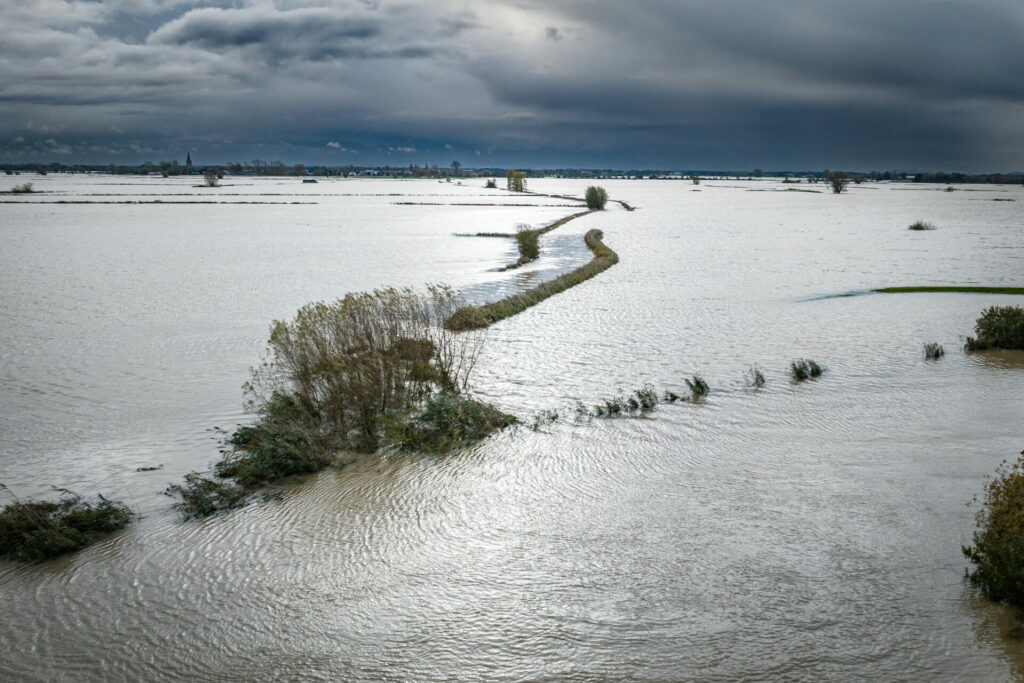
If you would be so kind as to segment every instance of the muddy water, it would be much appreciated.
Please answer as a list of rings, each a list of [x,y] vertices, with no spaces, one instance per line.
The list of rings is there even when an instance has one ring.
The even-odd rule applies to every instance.
[[[293,181],[239,179],[213,191],[223,201],[304,201],[310,204],[220,204],[0,205],[0,480],[21,495],[44,495],[51,484],[126,498],[144,514],[138,525],[79,554],[39,566],[0,565],[1,676],[19,680],[492,679],[1011,679],[1023,674],[1015,614],[978,598],[962,579],[974,511],[966,505],[998,463],[1024,449],[1024,356],[1014,352],[966,355],[958,350],[981,308],[1018,298],[951,294],[870,295],[871,287],[910,284],[1020,284],[1024,255],[1021,188],[984,187],[949,193],[908,185],[862,185],[841,196],[790,192],[775,182],[604,182],[610,194],[641,207],[631,214],[614,205],[542,237],[542,260],[521,272],[497,272],[516,257],[511,241],[454,235],[543,224],[572,211],[544,198],[515,198],[523,207],[453,206],[510,200],[476,186],[364,180],[299,185]],[[269,323],[309,301],[376,286],[448,281],[478,298],[530,285],[588,259],[580,236],[596,226],[622,261],[608,272],[492,328],[475,381],[477,393],[522,416],[555,407],[564,417],[539,431],[517,429],[450,456],[362,455],[342,469],[288,484],[281,497],[204,521],[180,523],[159,489],[217,458],[209,428],[243,420],[239,387],[258,355]],[[574,400],[593,402],[649,384],[678,391],[699,371],[713,389],[700,405],[664,405],[647,418],[579,422],[571,416]],[[43,199],[145,200],[199,194],[184,180],[50,177],[34,179]],[[821,380],[792,386],[784,375],[790,359],[812,357],[829,367]],[[586,182],[536,180],[534,190],[581,194]],[[742,373],[756,363],[769,380],[761,392],[745,387]],[[921,344],[942,342],[948,354],[937,363],[922,360]],[[934,232],[907,231],[915,219],[933,222]]]

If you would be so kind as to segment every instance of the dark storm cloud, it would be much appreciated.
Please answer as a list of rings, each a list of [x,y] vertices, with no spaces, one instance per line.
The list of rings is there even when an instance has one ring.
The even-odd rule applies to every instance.
[[[1024,78],[1024,4],[1017,0],[949,1],[816,0],[616,3],[584,0],[436,0],[430,3],[323,0],[113,0],[101,3],[78,0],[1,1],[0,160],[58,150],[64,159],[96,160],[107,149],[122,155],[172,153],[186,145],[220,159],[271,156],[292,160],[340,162],[357,152],[361,163],[449,163],[452,155],[494,165],[574,165],[695,168],[937,167],[977,170],[1024,169]]]

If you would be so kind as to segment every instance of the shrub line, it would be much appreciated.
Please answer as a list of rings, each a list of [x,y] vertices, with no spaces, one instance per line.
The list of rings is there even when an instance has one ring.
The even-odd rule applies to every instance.
[[[995,294],[1024,295],[1024,287],[966,286],[945,285],[941,286],[908,286],[877,288],[870,291],[881,293],[922,293],[933,292],[978,293]]]

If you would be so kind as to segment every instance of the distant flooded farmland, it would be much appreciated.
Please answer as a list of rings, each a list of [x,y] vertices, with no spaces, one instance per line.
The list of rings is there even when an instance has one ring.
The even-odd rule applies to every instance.
[[[218,188],[197,188],[195,179],[24,175],[40,193],[3,197],[0,208],[0,451],[0,497],[54,497],[51,485],[125,500],[142,520],[82,552],[37,565],[0,561],[1,676],[17,680],[225,680],[738,679],[1009,679],[1024,675],[1016,612],[981,599],[963,579],[975,508],[966,506],[999,463],[1024,449],[1024,352],[961,352],[982,308],[1021,302],[1019,296],[947,293],[876,294],[872,288],[919,285],[1024,286],[1024,187],[858,184],[839,196],[773,181],[598,181],[618,203],[540,236],[540,258],[513,271],[515,240],[466,236],[541,227],[582,209],[564,196],[583,197],[586,180],[529,179],[532,196],[484,189],[484,178],[452,183],[366,179],[227,178]],[[595,277],[490,327],[472,384],[474,394],[525,421],[471,447],[444,456],[390,452],[346,455],[346,466],[290,481],[269,499],[199,521],[182,521],[161,490],[217,460],[217,433],[247,420],[241,388],[264,348],[271,320],[290,318],[302,304],[378,287],[448,282],[475,303],[495,300],[570,271],[592,258],[582,235],[597,228],[621,261]],[[697,402],[663,403],[645,417],[589,418],[575,412],[643,386],[689,395],[685,380],[699,374],[711,390]],[[802,357],[822,363],[825,374],[799,384],[789,380],[790,362]],[[927,341],[946,347],[938,362],[923,359]],[[529,428],[539,411],[557,411],[558,419]],[[747,384],[754,365],[765,375],[763,389]],[[936,229],[907,230],[917,220]]]

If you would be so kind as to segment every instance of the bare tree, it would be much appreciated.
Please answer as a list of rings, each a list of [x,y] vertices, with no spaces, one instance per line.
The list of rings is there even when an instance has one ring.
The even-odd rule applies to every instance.
[[[461,164],[460,162],[456,160],[451,162],[451,166],[453,170],[453,174],[457,176],[458,175]]]
[[[832,191],[836,194],[842,193],[850,182],[851,178],[843,171],[826,171],[825,175],[825,179],[831,187]]]

